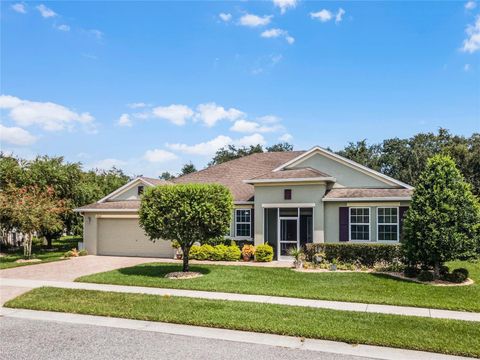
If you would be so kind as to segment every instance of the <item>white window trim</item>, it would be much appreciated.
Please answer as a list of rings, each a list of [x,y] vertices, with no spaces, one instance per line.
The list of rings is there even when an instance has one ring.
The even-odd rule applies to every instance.
[[[377,242],[384,243],[398,243],[400,239],[400,214],[399,207],[390,206],[386,206],[384,207],[377,207],[376,215],[377,229]],[[397,227],[397,240],[380,240],[379,237],[379,226],[382,225],[396,225]],[[391,209],[393,208],[397,209],[397,222],[395,223],[379,223],[379,209]]]
[[[251,227],[252,219],[252,209],[248,208],[238,208],[240,209],[235,209],[235,219],[234,234],[233,238],[236,239],[251,239],[252,237],[252,225]],[[237,236],[237,225],[239,224],[248,224],[250,228],[250,236]],[[240,211],[246,211],[246,210],[250,211],[250,221],[248,222],[237,222],[237,212]]]
[[[371,229],[371,212],[372,212],[370,207],[349,207],[349,241],[354,242],[372,242]],[[352,229],[352,225],[368,225],[369,232],[369,240],[353,240],[351,239]],[[368,224],[366,223],[352,223],[351,220],[351,210],[353,209],[367,209],[368,211],[369,216],[369,220]]]

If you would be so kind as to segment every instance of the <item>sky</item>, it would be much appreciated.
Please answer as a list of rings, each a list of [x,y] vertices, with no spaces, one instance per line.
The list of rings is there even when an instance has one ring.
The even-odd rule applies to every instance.
[[[443,126],[456,134],[468,136],[480,130],[480,1],[341,1],[272,0],[268,1],[163,1],[134,2],[114,1],[1,2],[0,142],[2,151],[30,159],[37,155],[64,156],[67,161],[81,162],[85,169],[119,167],[131,175],[159,176],[164,171],[178,173],[183,164],[192,161],[198,169],[204,167],[218,149],[227,145],[246,146],[253,144],[271,145],[286,140],[298,150],[305,150],[317,145],[339,150],[349,143],[364,139],[371,143],[394,137],[409,137],[419,132],[434,131]]]

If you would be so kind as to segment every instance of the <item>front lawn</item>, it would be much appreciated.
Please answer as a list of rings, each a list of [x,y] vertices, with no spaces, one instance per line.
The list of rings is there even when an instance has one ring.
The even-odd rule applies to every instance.
[[[5,251],[5,256],[0,257],[0,269],[6,269],[21,266],[32,265],[55,261],[62,260],[64,253],[67,251],[78,247],[78,242],[81,241],[81,237],[69,236],[65,236],[53,242],[51,251],[42,245],[36,245],[32,246],[32,258],[43,260],[40,262],[36,262],[16,263],[16,260],[23,259],[23,248],[13,251]]]
[[[359,343],[428,351],[459,355],[480,357],[480,327],[478,323],[461,321],[342,311],[289,306],[229,301],[209,300],[175,297],[54,288],[38,288],[5,303],[6,307],[96,315],[184,324],[286,335],[346,342],[355,344]]]
[[[451,268],[466,267],[470,272],[470,277],[477,282],[469,286],[443,287],[420,284],[393,278],[385,275],[369,273],[301,273],[283,268],[275,268],[211,265],[192,265],[190,270],[204,273],[203,277],[187,280],[175,280],[163,278],[166,273],[181,270],[181,266],[174,264],[152,263],[81,277],[75,280],[82,282],[183,289],[268,295],[290,297],[398,305],[470,311],[475,312],[480,311],[480,262],[455,262],[449,264]]]

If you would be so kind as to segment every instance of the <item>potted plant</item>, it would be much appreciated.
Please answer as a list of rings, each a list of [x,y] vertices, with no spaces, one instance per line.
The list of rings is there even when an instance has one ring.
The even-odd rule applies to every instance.
[[[305,256],[302,249],[300,248],[295,247],[289,249],[289,255],[294,257],[294,265],[296,269],[301,269],[305,260]]]
[[[251,260],[255,253],[255,249],[254,245],[246,244],[242,247],[242,249],[241,254],[242,252],[242,257],[243,261],[247,261],[246,262]]]
[[[332,271],[336,271],[337,269],[338,260],[335,257],[333,260],[332,258],[330,269]]]
[[[175,257],[174,258],[178,260],[182,260],[183,256],[183,252],[179,243],[177,240],[173,240],[171,244],[172,248],[176,249],[175,253]]]

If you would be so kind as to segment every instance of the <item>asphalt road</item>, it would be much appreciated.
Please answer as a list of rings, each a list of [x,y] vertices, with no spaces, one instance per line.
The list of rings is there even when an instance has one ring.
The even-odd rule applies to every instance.
[[[282,359],[309,360],[315,359],[330,360],[366,360],[367,358],[349,356],[270,346],[220,340],[216,340],[135,330],[86,325],[71,324],[47,321],[29,320],[1,317],[0,322],[0,356],[1,360],[68,359],[167,359],[171,360],[180,359],[206,359],[210,360],[221,359],[266,359],[278,360]]]

